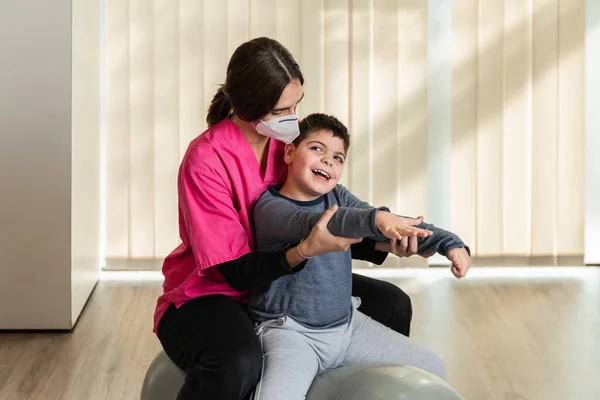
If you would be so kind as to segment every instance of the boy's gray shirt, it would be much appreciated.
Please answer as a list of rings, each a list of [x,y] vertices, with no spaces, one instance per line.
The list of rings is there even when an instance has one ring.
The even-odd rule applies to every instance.
[[[347,252],[339,252],[319,255],[307,260],[305,267],[296,273],[281,277],[262,288],[251,291],[248,306],[249,314],[259,322],[288,315],[301,324],[313,328],[325,328],[339,325],[349,320],[351,309],[352,277],[352,261],[350,248]],[[357,198],[342,185],[337,185],[331,192],[313,201],[298,201],[287,198],[278,192],[279,186],[270,187],[259,199],[254,210],[254,231],[256,251],[278,251],[295,245],[308,236],[313,228],[326,210],[336,204],[340,207],[328,223],[328,229],[333,235],[351,238],[369,238],[379,241],[388,241],[378,230],[375,217],[378,210],[388,211],[386,207],[375,208]],[[436,251],[445,256],[452,249],[465,246],[456,235],[422,222],[418,227],[434,231],[432,236],[419,239],[418,252],[424,254]]]

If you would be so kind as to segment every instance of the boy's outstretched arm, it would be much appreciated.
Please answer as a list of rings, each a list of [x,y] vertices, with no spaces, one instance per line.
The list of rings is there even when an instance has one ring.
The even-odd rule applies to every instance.
[[[408,256],[412,252],[421,256],[428,257],[436,253],[439,253],[449,258],[453,263],[452,271],[456,277],[463,277],[470,266],[470,251],[469,247],[465,245],[459,237],[451,232],[436,227],[432,224],[423,222],[415,227],[422,229],[433,231],[432,235],[427,237],[411,238],[410,243],[414,245],[416,239],[419,241],[417,246],[411,246],[407,250]],[[372,207],[368,202],[361,200],[348,190],[341,185],[337,185],[335,192],[341,203],[348,207],[367,208]],[[391,252],[390,241],[380,235],[372,238],[381,242],[376,245],[376,250],[382,252]],[[412,217],[401,216],[404,218],[410,218]]]
[[[438,253],[448,258],[452,263],[451,271],[457,279],[464,277],[471,266],[470,251],[469,247],[465,245],[459,237],[453,233],[436,227],[432,224],[423,222],[417,226],[423,229],[427,229],[433,232],[431,236],[423,238],[418,238],[417,254],[428,257],[436,253]]]
[[[275,251],[293,244],[297,243],[306,238],[322,216],[323,212],[314,211],[300,207],[287,199],[271,195],[265,194],[258,201],[254,210],[254,229],[257,251]],[[350,238],[362,238],[376,235],[378,232],[375,220],[377,209],[373,208],[366,209],[340,207],[326,226],[332,235]]]
[[[419,238],[418,243],[418,254],[425,256],[431,255],[437,253],[447,257],[450,251],[456,248],[467,248],[467,247],[458,236],[453,233],[437,227],[431,224],[423,222],[416,227],[423,229],[431,230],[433,233],[431,236],[423,238]]]

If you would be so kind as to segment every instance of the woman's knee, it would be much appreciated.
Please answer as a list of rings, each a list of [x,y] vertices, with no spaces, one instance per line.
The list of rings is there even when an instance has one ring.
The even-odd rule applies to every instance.
[[[402,315],[402,317],[406,319],[410,322],[412,319],[413,310],[412,307],[412,302],[410,296],[398,287],[392,284],[394,290],[390,292],[391,299],[390,303],[394,305],[397,309],[397,313]]]
[[[382,324],[403,335],[409,336],[413,312],[411,299],[403,290],[389,282],[371,279],[368,286],[363,285],[361,293],[356,294],[362,298],[362,303],[359,310]]]
[[[259,346],[236,346],[229,351],[222,351],[218,354],[206,355],[199,360],[194,366],[186,371],[186,382],[180,394],[180,399],[212,398],[235,399],[244,399],[252,393],[261,376],[263,357]]]
[[[232,343],[230,347],[225,348],[221,346],[213,352],[201,356],[200,360],[193,369],[201,368],[205,371],[210,371],[210,375],[219,380],[224,379],[237,382],[258,382],[261,373],[263,360],[262,352],[260,346],[257,341],[257,343],[238,344]]]
[[[249,346],[251,345],[237,348],[235,353],[229,354],[227,357],[227,363],[223,367],[227,370],[226,374],[231,377],[239,381],[246,381],[250,384],[255,385],[258,381],[261,374],[263,362],[263,357],[261,349],[259,346]]]
[[[380,287],[380,294],[382,298],[385,298],[385,300],[388,304],[392,304],[404,310],[409,310],[412,314],[412,305],[410,296],[397,286],[389,282],[383,281]]]

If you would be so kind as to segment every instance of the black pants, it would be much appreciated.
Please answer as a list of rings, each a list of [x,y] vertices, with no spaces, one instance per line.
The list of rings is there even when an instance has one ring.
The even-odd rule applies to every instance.
[[[186,380],[176,400],[218,399],[223,400],[244,400],[249,398],[260,377],[262,366],[262,350],[252,322],[248,315],[244,306],[222,295],[211,295],[197,298],[186,303],[178,309],[171,304],[158,325],[158,337],[167,355],[182,369],[187,373]],[[412,317],[411,299],[401,289],[389,283],[360,275],[353,274],[353,295],[361,298],[360,311],[398,332],[408,336]]]

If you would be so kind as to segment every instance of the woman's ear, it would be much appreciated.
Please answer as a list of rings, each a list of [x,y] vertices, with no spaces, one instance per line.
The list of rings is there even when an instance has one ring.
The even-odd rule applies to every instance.
[[[291,143],[286,145],[284,149],[284,160],[287,165],[289,165],[292,163],[296,149],[295,144]]]

